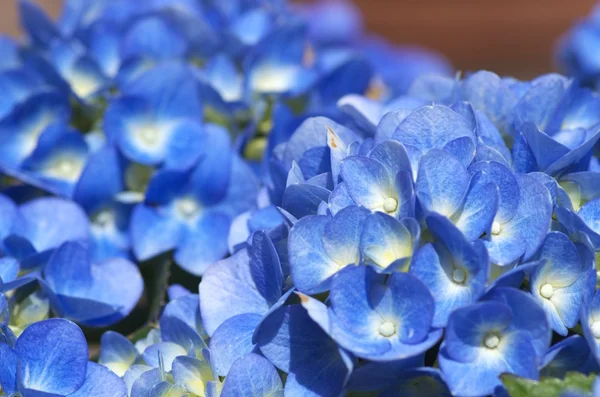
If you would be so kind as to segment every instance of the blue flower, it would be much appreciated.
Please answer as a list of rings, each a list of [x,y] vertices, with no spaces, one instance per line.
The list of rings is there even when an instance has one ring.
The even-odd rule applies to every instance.
[[[361,156],[350,156],[343,161],[341,169],[343,184],[338,185],[330,200],[340,195],[348,197],[347,202],[360,205],[372,211],[381,211],[397,218],[401,218],[414,215],[415,196],[412,181],[410,164],[405,150],[402,145],[386,142],[374,148],[367,157]],[[335,213],[340,209],[333,207]]]
[[[194,77],[188,66],[176,63],[169,63],[155,67],[146,72],[124,87],[123,94],[111,103],[105,113],[103,126],[109,141],[119,147],[127,158],[146,165],[164,165],[171,168],[184,168],[193,164],[198,158],[202,150],[207,150],[201,146],[203,139],[203,129],[200,123],[202,111],[197,88],[193,83]]]
[[[291,277],[297,289],[302,292],[311,293],[323,292],[329,289],[333,276],[342,269],[347,266],[357,265],[361,263],[361,256],[360,247],[363,225],[369,213],[363,208],[352,206],[339,211],[334,217],[320,215],[304,217],[296,223],[290,232],[288,247]]]
[[[209,264],[224,257],[228,251],[227,238],[231,221],[236,216],[252,207],[257,190],[254,178],[249,168],[241,159],[224,149],[224,151],[215,151],[205,157],[194,168],[183,171],[174,171],[164,170],[155,174],[150,182],[144,203],[136,206],[131,217],[130,234],[135,255],[140,260],[146,260],[161,253],[175,249],[175,259],[180,266],[192,273],[201,275]]]
[[[86,341],[82,331],[74,324],[67,320],[61,319],[51,319],[33,324],[26,329],[17,340],[14,349],[5,344],[0,344],[1,369],[0,374],[0,384],[5,392],[10,393],[18,392],[25,396],[29,395],[48,394],[60,396],[88,396],[92,391],[97,392],[97,388],[104,390],[97,396],[125,395],[126,387],[122,380],[104,368],[94,363],[88,363],[88,350]]]
[[[269,95],[292,97],[305,93],[314,83],[317,75],[312,63],[306,54],[305,26],[290,24],[287,26],[275,29],[256,46],[252,49],[244,61],[244,70],[247,76],[246,87],[248,94],[252,96]]]
[[[86,246],[79,242],[66,242],[59,247],[51,257],[43,271],[44,278],[41,282],[43,289],[48,296],[55,311],[64,317],[69,318],[89,326],[104,326],[112,324],[126,317],[133,309],[142,295],[143,287],[143,281],[136,265],[123,258],[114,258],[98,263],[91,263],[90,255]],[[128,288],[123,288],[126,282]]]
[[[530,88],[520,100],[513,110],[515,127],[518,134],[517,139],[521,138],[528,147],[530,159],[525,156],[521,158],[517,157],[515,161],[527,161],[528,165],[521,167],[525,171],[542,171],[554,176],[569,167],[579,170],[587,170],[586,160],[589,164],[589,154],[600,137],[598,110],[600,106],[600,99],[595,93],[577,86],[572,82],[559,75],[547,75],[538,78],[531,82]]]
[[[406,273],[394,273],[387,278],[374,272],[370,267],[348,267],[333,278],[330,296],[330,324],[332,337],[344,348],[362,358],[378,361],[390,361],[402,359],[420,354],[435,344],[441,337],[442,330],[432,329],[435,303],[427,287],[415,277]]]
[[[520,259],[526,260],[532,257],[541,245],[550,226],[552,211],[551,197],[547,189],[539,182],[529,175],[517,174],[516,179],[518,184],[519,200],[515,211],[514,206],[514,196],[510,197],[510,193],[516,191],[517,187],[513,186],[509,187],[510,181],[503,179],[496,179],[498,186],[502,186],[500,192],[502,198],[509,196],[509,198],[502,201],[499,213],[493,224],[489,234],[483,241],[488,250],[491,262],[500,266],[506,266]],[[501,175],[504,173],[490,173],[492,177]],[[509,215],[514,211],[513,216]]]
[[[424,245],[416,253],[410,268],[410,273],[416,276],[429,288],[435,301],[435,310],[433,325],[437,327],[445,326],[451,313],[456,309],[470,304],[483,295],[489,275],[489,259],[484,246],[479,240],[471,245],[455,227],[443,217],[436,215],[432,215],[427,218],[428,229],[434,237],[436,243]]]
[[[567,328],[572,328],[578,323],[583,302],[593,292],[595,284],[595,269],[581,257],[578,248],[571,242],[567,236],[559,232],[549,232],[540,250],[539,256],[541,261],[530,277],[531,292],[534,298],[547,314],[550,323],[554,331],[565,336],[568,332]]]
[[[405,218],[400,221],[382,212],[376,212],[369,215],[364,224],[360,242],[362,257],[364,263],[374,265],[376,270],[380,269],[389,272],[401,270],[406,271],[411,264],[411,260],[416,251],[419,244],[420,232],[419,224],[412,218]]]
[[[499,200],[497,189],[492,182],[493,178],[479,168],[476,163],[474,168],[468,168],[475,175],[470,175],[458,159],[444,150],[432,149],[424,155],[421,160],[415,186],[416,194],[421,208],[425,214],[436,213],[444,216],[451,220],[466,236],[470,240],[474,240],[490,229],[498,210]]]
[[[526,293],[512,289],[505,292],[505,296],[510,296],[509,300],[497,299],[476,303],[470,306],[458,309],[451,314],[448,322],[445,339],[441,346],[438,357],[444,378],[453,394],[464,396],[478,396],[491,394],[497,386],[502,385],[498,375],[508,372],[519,376],[534,379],[539,377],[539,365],[542,359],[537,353],[535,343],[541,341],[547,349],[550,335],[543,314],[537,314],[542,311]],[[545,331],[545,338],[536,337],[528,330],[532,328]],[[530,312],[531,318],[528,312],[522,311],[525,306]]]
[[[598,28],[598,10],[597,8],[592,11],[590,16],[579,22],[568,31],[561,39],[558,44],[557,50],[557,54],[562,67],[571,75],[579,79],[585,83],[596,83],[600,73],[600,65],[594,55],[595,50],[600,44],[600,32]]]
[[[18,167],[31,155],[39,145],[47,145],[52,143],[56,136],[66,130],[66,126],[71,114],[71,110],[67,98],[55,92],[42,92],[31,96],[19,103],[7,114],[0,121],[0,142],[2,158],[0,163],[5,167]],[[51,142],[46,142],[49,137]]]

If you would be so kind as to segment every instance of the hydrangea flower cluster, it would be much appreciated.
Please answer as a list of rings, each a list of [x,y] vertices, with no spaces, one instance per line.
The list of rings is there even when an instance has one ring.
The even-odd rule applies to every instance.
[[[1,39],[0,169],[4,176],[0,198],[0,395],[117,397],[366,396],[465,396],[508,395],[500,376],[507,373],[526,379],[562,378],[569,372],[600,373],[600,294],[597,289],[600,243],[600,96],[577,80],[551,73],[526,82],[483,71],[453,77],[445,59],[421,49],[395,47],[363,34],[358,11],[345,1],[296,7],[281,0],[151,0],[147,1],[67,0],[59,21],[52,21],[31,0],[18,0],[26,40]],[[177,263],[171,276],[160,262]],[[160,307],[168,285],[169,304]]]

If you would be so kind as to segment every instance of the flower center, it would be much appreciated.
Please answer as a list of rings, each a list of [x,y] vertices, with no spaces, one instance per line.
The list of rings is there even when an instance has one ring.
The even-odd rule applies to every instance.
[[[396,211],[397,207],[398,207],[398,203],[396,199],[390,197],[385,199],[384,204],[383,206],[385,211],[389,213]]]
[[[455,268],[452,273],[452,280],[456,283],[462,283],[465,281],[466,277],[466,273],[463,269],[459,268]]]
[[[502,227],[500,223],[496,221],[495,220],[492,224],[491,232],[493,235],[497,235],[502,231]]]
[[[67,157],[62,157],[53,162],[48,172],[51,176],[61,179],[70,181],[74,181],[78,179],[81,172],[82,167],[80,162],[75,159]]]
[[[495,334],[487,334],[484,339],[484,343],[485,347],[489,349],[493,349],[497,348],[500,342],[500,338]]]
[[[189,218],[195,215],[200,209],[198,203],[194,200],[190,198],[185,198],[177,201],[176,207],[179,213],[185,218]]]
[[[594,321],[591,325],[591,329],[592,333],[596,339],[600,339],[600,321]]]
[[[140,131],[140,135],[143,141],[148,144],[151,145],[156,143],[159,137],[158,132],[155,128],[149,126],[144,128]]]
[[[381,335],[385,337],[389,337],[393,336],[396,332],[396,328],[394,324],[390,321],[386,321],[382,323],[381,324],[378,330]]]
[[[540,288],[540,292],[541,296],[547,299],[549,299],[553,296],[554,292],[553,286],[550,284],[545,284]]]
[[[115,215],[109,210],[104,210],[97,214],[95,218],[95,222],[97,225],[105,227],[106,226],[113,224],[115,220]]]

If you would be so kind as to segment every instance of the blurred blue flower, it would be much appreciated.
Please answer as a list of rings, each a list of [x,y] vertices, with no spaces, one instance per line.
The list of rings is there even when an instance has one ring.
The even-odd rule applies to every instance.
[[[223,147],[223,151],[211,151],[193,168],[180,171],[162,170],[154,175],[147,190],[144,203],[137,205],[131,217],[130,233],[133,249],[138,260],[146,260],[161,253],[175,249],[175,260],[182,267],[193,274],[201,275],[209,264],[224,257],[228,251],[227,239],[231,222],[234,217],[252,207],[257,190],[255,179],[247,165],[238,157]],[[224,134],[220,129],[214,128],[211,135],[218,142]]]

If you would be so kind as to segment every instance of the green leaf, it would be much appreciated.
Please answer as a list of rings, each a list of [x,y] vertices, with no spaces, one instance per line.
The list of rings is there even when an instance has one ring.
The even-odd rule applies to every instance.
[[[591,393],[592,385],[595,378],[595,374],[587,375],[575,372],[568,372],[564,379],[554,378],[544,378],[538,382],[528,379],[523,378],[510,374],[503,374],[501,377],[503,383],[511,397],[559,397],[565,390],[575,390],[586,393]]]

